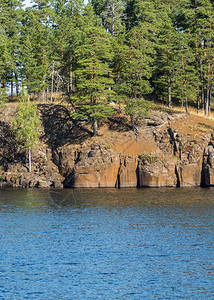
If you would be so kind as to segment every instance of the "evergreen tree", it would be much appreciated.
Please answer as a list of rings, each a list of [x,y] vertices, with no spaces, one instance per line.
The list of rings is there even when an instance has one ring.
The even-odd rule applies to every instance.
[[[205,115],[208,116],[210,115],[211,105],[211,99],[213,84],[213,67],[214,51],[213,47],[214,39],[214,23],[213,25],[214,17],[214,8],[212,2],[208,0],[203,0],[199,2],[198,13],[198,25],[200,44],[200,48],[199,52],[200,62],[201,84],[201,93],[203,105],[205,111]]]
[[[2,93],[5,88],[6,78],[7,63],[8,59],[8,39],[5,33],[5,31],[2,25],[0,25],[0,81],[1,87],[0,85],[1,91]]]
[[[174,21],[172,15],[172,9],[170,4],[163,5],[160,8],[159,17],[162,21],[161,20],[160,28],[156,45],[156,50],[157,52],[155,64],[156,68],[156,78],[157,87],[159,91],[163,96],[167,98],[167,102],[169,107],[173,106],[172,105],[172,97],[176,94],[175,87],[176,64],[177,60],[176,55],[179,48],[178,43],[179,38],[179,34],[178,30],[174,27]]]
[[[100,25],[93,13],[92,6],[89,4],[86,11],[85,20],[88,28],[84,27],[84,38],[82,43],[76,50],[78,68],[75,73],[76,75],[76,93],[79,99],[79,109],[73,116],[80,118],[87,118],[92,122],[93,128],[93,134],[95,137],[98,133],[98,121],[104,119],[112,112],[112,108],[108,106],[108,102],[113,92],[111,88],[113,84],[113,80],[111,77],[111,71],[109,67],[111,47],[110,41],[106,32]]]
[[[115,59],[117,59],[114,70],[117,89],[117,93],[126,96],[125,102],[126,106],[125,111],[130,116],[132,129],[136,130],[135,123],[136,118],[139,118],[148,113],[149,106],[147,102],[144,98],[151,93],[152,89],[149,80],[152,75],[152,67],[153,61],[152,54],[154,50],[153,47],[153,43],[147,39],[148,31],[146,24],[140,23],[138,27],[134,27],[130,32],[127,37],[128,42],[126,47],[124,47],[120,56],[120,62],[119,62],[117,52],[115,55]]]
[[[75,50],[81,42],[82,38],[82,34],[81,29],[83,21],[82,13],[83,7],[83,1],[81,0],[70,1],[62,0],[55,0],[50,3],[54,10],[53,23],[53,31],[51,43],[53,45],[52,50],[51,64],[54,65],[58,76],[63,82],[64,91],[68,96],[69,100],[71,100],[71,94],[75,88],[75,84],[74,73],[76,66],[76,61]]]
[[[193,49],[189,46],[188,42],[191,38],[189,36],[188,32],[180,32],[180,38],[178,42],[178,46],[177,51],[175,51],[176,55],[175,72],[175,85],[174,83],[175,94],[178,99],[180,99],[182,106],[185,104],[186,111],[188,114],[188,99],[191,99],[193,104],[196,98],[197,92],[197,75],[194,63],[194,54]]]
[[[122,84],[122,76],[124,66],[124,62],[126,61],[128,53],[129,53],[129,48],[127,44],[126,46],[126,35],[124,34],[120,34],[119,36],[114,38],[112,41],[112,46],[113,56],[111,64],[112,72],[114,81],[114,85],[113,88],[115,92],[116,101],[119,105],[124,103],[126,95],[123,93]]]
[[[49,23],[50,13],[49,9],[45,5],[46,1],[38,1],[37,5],[31,8],[27,8],[23,16],[23,27],[20,39],[21,39],[20,54],[20,60],[22,67],[21,72],[22,80],[30,93],[44,94],[46,86],[46,80],[48,72],[48,67],[50,55],[50,47],[49,40],[50,32]]]
[[[126,17],[125,20],[125,24],[126,30],[127,32],[131,30],[133,27],[137,26],[138,22],[137,15],[136,17],[135,7],[136,1],[134,0],[127,0],[126,2],[125,13]]]
[[[21,23],[20,25],[22,10],[21,11],[22,4],[22,0],[10,0],[0,3],[0,26],[3,26],[5,33],[7,37],[7,63],[5,71],[5,81],[10,82],[11,90],[11,95],[13,95],[14,83],[15,81],[16,87],[16,94],[18,94],[18,69],[19,65],[18,60],[19,38]]]
[[[177,15],[178,17],[178,22],[182,28],[182,32],[188,33],[189,37],[189,44],[194,54],[195,68],[196,76],[195,83],[196,81],[197,101],[197,110],[199,114],[200,107],[205,110],[205,114],[208,115],[210,112],[210,108],[212,89],[212,78],[213,68],[212,64],[213,50],[212,44],[213,38],[213,8],[212,1],[183,0],[180,0],[179,10]]]

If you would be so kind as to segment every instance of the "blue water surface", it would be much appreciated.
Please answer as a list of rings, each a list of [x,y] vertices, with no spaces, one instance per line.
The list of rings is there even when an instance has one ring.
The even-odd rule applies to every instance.
[[[213,245],[214,229],[213,223],[214,209],[214,189],[189,188],[189,189],[89,189],[62,190],[34,189],[25,190],[13,189],[0,190],[0,299],[214,299],[214,249]]]

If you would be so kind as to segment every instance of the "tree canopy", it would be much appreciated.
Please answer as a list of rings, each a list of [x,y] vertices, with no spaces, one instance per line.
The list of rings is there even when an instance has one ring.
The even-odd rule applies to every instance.
[[[33,1],[32,7],[23,9],[23,0],[9,0],[0,2],[0,91],[1,95],[6,92],[12,96],[17,95],[22,88],[26,88],[31,97],[38,97],[42,100],[52,102],[60,96],[64,100],[69,102],[72,106],[73,117],[91,122],[93,126],[94,135],[97,135],[96,123],[109,115],[113,108],[108,104],[114,101],[124,104],[127,114],[131,115],[131,108],[139,112],[141,104],[152,100],[164,103],[171,107],[174,103],[185,105],[187,113],[189,105],[197,106],[198,112],[201,108],[208,117],[210,113],[213,93],[214,43],[214,3],[210,0],[171,0],[167,1],[153,0],[140,1],[136,0],[93,0],[85,6],[83,0],[47,0]]]

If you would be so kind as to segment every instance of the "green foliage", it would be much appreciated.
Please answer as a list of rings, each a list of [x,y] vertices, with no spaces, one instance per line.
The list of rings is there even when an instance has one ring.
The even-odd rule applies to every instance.
[[[93,105],[107,105],[112,100],[126,105],[126,112],[132,116],[132,110],[138,111],[137,105],[141,105],[140,99],[153,99],[166,102],[172,107],[172,102],[186,104],[187,113],[189,103],[205,110],[206,115],[210,114],[214,87],[213,75],[214,39],[214,6],[211,0],[192,1],[186,0],[171,0],[167,1],[151,0],[93,0],[86,6],[82,0],[47,0],[33,1],[33,6],[24,10],[22,6],[23,0],[0,1],[0,88],[8,92],[8,88],[12,95],[15,88],[18,96],[19,86],[25,86],[29,93],[46,95],[46,99],[53,97],[54,92],[59,93],[62,99],[68,99],[77,114],[81,115],[83,111]],[[97,114],[88,113],[93,124],[107,115],[101,108]],[[5,97],[1,91],[1,99]],[[80,109],[81,105],[86,108]]]
[[[0,88],[0,107],[4,105],[5,105],[5,104],[7,101],[8,100],[8,96],[6,92],[5,93],[5,89]]]
[[[23,2],[19,0],[9,0],[7,1],[1,1],[0,4],[0,49],[3,43],[4,53],[2,58],[1,55],[1,48],[0,51],[0,68],[1,70],[1,58],[7,59],[4,65],[3,73],[0,69],[0,80],[3,88],[8,82],[11,86],[11,94],[13,94],[13,81],[16,85],[17,94],[18,92],[18,67],[19,63],[18,56],[18,50],[20,34],[21,26],[21,18],[22,12],[21,7]],[[3,33],[6,35],[2,38]]]
[[[126,114],[127,114],[134,117],[134,118],[139,119],[145,116],[149,113],[150,109],[150,102],[145,100],[146,99],[141,98],[141,99],[132,98],[125,101],[126,105],[125,110]]]
[[[22,21],[24,25],[20,36],[21,44],[19,54],[22,65],[21,72],[22,80],[30,93],[38,93],[45,90],[46,84],[45,80],[48,72],[48,65],[50,52],[49,45],[49,41],[50,35],[47,23],[47,19],[48,17],[47,12],[42,5],[41,8],[37,10],[34,8],[29,8],[24,12]]]
[[[95,118],[98,122],[102,120],[104,120],[114,112],[114,110],[112,107],[102,104],[98,104],[96,105],[84,105],[80,106],[77,112],[76,112],[71,115],[72,117],[73,118],[77,120],[88,120],[92,121]]]
[[[151,164],[156,162],[158,160],[158,156],[149,155],[149,154],[144,153],[140,155],[139,156],[138,158],[143,162],[147,162]]]
[[[33,104],[30,103],[30,101],[29,97],[27,93],[23,93],[21,96],[20,100],[20,104],[17,110],[17,118],[13,120],[13,127],[14,131],[16,131],[18,139],[18,140],[23,147],[28,149],[32,149],[37,139],[38,139],[40,127],[40,120],[37,114],[37,106]]]
[[[97,135],[97,122],[106,118],[109,114],[113,112],[112,108],[108,105],[108,101],[112,98],[114,93],[112,89],[113,81],[111,74],[111,69],[109,68],[109,64],[111,57],[110,41],[107,34],[97,20],[93,13],[92,7],[89,4],[86,11],[86,21],[88,18],[87,26],[84,30],[83,35],[83,42],[76,50],[77,64],[78,68],[75,72],[76,80],[76,90],[75,92],[78,105],[77,110],[73,116],[80,119],[88,116],[93,125],[93,129],[94,135]]]
[[[144,23],[140,23],[138,27],[131,30],[126,37],[126,43],[121,46],[121,40],[118,39],[118,43],[114,44],[114,51],[115,49],[113,66],[114,68],[115,90],[121,98],[119,99],[124,99],[126,107],[125,111],[131,118],[131,124],[133,131],[135,128],[135,118],[139,118],[148,113],[149,109],[149,102],[144,100],[145,96],[151,93],[152,89],[149,81],[152,75],[152,65],[153,61],[152,54],[154,50],[152,42],[148,40],[148,30]]]

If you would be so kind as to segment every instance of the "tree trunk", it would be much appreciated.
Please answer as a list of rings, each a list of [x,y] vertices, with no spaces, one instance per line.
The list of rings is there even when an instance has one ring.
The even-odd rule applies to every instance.
[[[154,102],[157,102],[157,85],[158,84],[154,83]],[[155,77],[155,79],[156,79],[156,78]]]
[[[15,72],[15,77],[16,91],[16,96],[20,95],[19,94],[18,78],[18,73],[17,68],[18,66],[16,62],[15,64],[15,70],[14,74]],[[16,54],[15,47],[14,45],[13,50],[14,61],[16,61]]]
[[[209,97],[208,95],[209,100],[208,111],[208,115],[210,118],[211,112],[211,88],[209,91]]]
[[[72,56],[70,56],[69,59],[70,63],[69,68],[69,92],[70,94],[73,90],[73,75],[72,60]]]
[[[11,97],[13,97],[13,81],[11,81]],[[13,79],[12,78],[12,80],[13,80]]]
[[[29,147],[29,171],[30,173],[32,168],[31,167],[31,149]]]
[[[168,78],[168,107],[171,108],[172,107],[171,92],[171,82],[169,74],[167,80]]]
[[[131,127],[134,132],[135,128],[136,130],[135,123],[133,115],[130,115],[131,121]]]
[[[47,83],[46,96],[46,102],[48,102],[48,85]]]
[[[188,114],[189,113],[188,106],[188,101],[186,96],[185,103],[186,113]]]
[[[51,98],[50,100],[51,104],[53,100],[53,96],[54,82],[54,62],[52,68],[52,72],[51,76],[52,74],[51,78],[52,76],[51,81]]]
[[[19,94],[19,90],[18,77],[17,72],[15,72],[15,76],[16,88],[16,95],[18,98]]]
[[[98,134],[98,128],[97,119],[95,118],[93,118],[93,136],[97,136]]]
[[[201,93],[201,104],[202,110],[205,110],[205,103],[204,90],[204,86],[202,82]]]
[[[197,114],[199,114],[200,108],[200,96],[199,87],[197,83]]]
[[[209,106],[209,90],[206,90],[206,94],[205,107],[205,116],[208,116]]]
[[[211,114],[211,102],[212,94],[212,90],[210,87],[209,94],[209,117]]]
[[[55,103],[57,98],[59,86],[59,80],[58,78],[57,86],[55,94]]]

